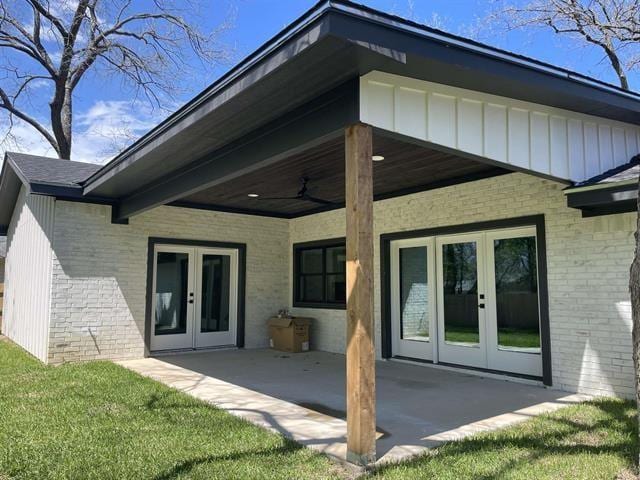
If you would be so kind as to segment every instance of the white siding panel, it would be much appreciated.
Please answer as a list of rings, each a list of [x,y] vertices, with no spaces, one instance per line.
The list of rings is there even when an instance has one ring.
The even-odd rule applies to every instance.
[[[462,99],[458,102],[458,148],[464,151],[479,155],[483,155],[483,120],[482,103],[477,101]]]
[[[47,361],[51,294],[52,256],[51,241],[54,223],[55,200],[51,197],[28,195],[23,187],[20,192],[8,230],[7,241],[7,252],[5,270],[5,293],[3,319],[3,333],[32,354],[43,361]]]
[[[613,153],[611,128],[606,125],[598,125],[598,132],[600,155],[600,172],[606,171],[614,167]]]
[[[372,125],[476,155],[538,173],[572,181],[582,181],[628,161],[640,152],[640,126],[597,116],[446,85],[375,71],[361,76],[360,115],[361,120]]]
[[[627,158],[626,149],[626,144],[625,133],[624,129],[615,126],[612,130],[613,152],[613,156],[614,166],[618,166],[623,164],[629,161],[629,158]]]
[[[456,97],[437,94],[431,94],[429,97],[428,114],[429,140],[442,145],[454,148],[456,147]]]
[[[491,159],[507,163],[507,107],[489,103],[485,105],[484,114],[484,155]]]
[[[569,158],[570,178],[578,178],[582,179],[586,177],[584,146],[584,140],[583,125],[581,121],[573,119],[568,119],[568,150]]]
[[[548,115],[542,113],[534,112],[530,116],[531,126],[531,130],[530,134],[531,142],[531,168],[538,172],[550,174],[551,170],[550,165],[550,149],[549,126],[549,119]]]
[[[586,170],[585,172],[587,179],[601,173],[599,161],[599,142],[597,125],[593,123],[584,123],[584,130],[585,160],[585,166]]]
[[[552,175],[562,178],[569,178],[569,173],[568,137],[567,124],[566,118],[552,116],[550,119],[550,142],[551,170]]]
[[[525,110],[511,108],[508,113],[508,154],[510,163],[523,168],[529,168],[530,141],[529,128],[529,112]]]
[[[385,129],[394,130],[394,86],[386,84],[374,82],[370,82],[368,85],[369,90],[368,95],[367,112],[372,124]]]
[[[637,139],[635,131],[628,129],[625,130],[626,144],[627,149],[626,156],[628,162],[638,153],[638,148]]]
[[[398,87],[395,92],[395,130],[403,134],[425,140],[427,137],[427,107],[426,92],[408,88]]]

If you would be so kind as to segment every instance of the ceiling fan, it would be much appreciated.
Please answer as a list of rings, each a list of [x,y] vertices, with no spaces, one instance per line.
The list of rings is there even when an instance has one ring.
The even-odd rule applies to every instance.
[[[300,189],[295,196],[283,197],[257,197],[256,200],[300,200],[307,201],[318,204],[323,205],[336,205],[334,202],[316,197],[312,196],[307,193],[308,189],[307,185],[310,179],[306,176],[300,178],[302,184]]]

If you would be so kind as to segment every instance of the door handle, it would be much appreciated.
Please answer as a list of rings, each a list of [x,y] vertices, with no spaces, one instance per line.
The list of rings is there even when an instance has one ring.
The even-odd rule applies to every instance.
[[[486,308],[485,307],[485,304],[483,303],[481,303],[477,306],[482,309]]]
[[[189,304],[193,304],[194,302],[193,298],[192,300],[191,298],[188,302]]]

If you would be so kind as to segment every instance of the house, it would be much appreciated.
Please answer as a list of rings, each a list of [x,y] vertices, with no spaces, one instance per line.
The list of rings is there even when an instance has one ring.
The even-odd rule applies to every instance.
[[[347,354],[349,449],[352,459],[367,464],[375,437],[375,358],[434,363],[536,381],[541,385],[572,392],[633,396],[628,275],[634,247],[640,131],[640,96],[570,71],[461,38],[343,0],[322,1],[104,167],[7,152],[0,180],[0,234],[7,234],[6,292],[4,333],[44,362],[137,358],[166,351],[226,347],[263,348],[269,345],[266,320],[281,308],[315,319],[311,336],[313,349]]]

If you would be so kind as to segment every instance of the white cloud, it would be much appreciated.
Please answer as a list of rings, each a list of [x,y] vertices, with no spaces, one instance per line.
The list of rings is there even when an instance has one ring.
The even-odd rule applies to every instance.
[[[128,145],[159,123],[167,113],[163,110],[150,108],[148,104],[136,101],[96,101],[88,110],[81,112],[76,112],[74,118],[75,122],[73,138],[72,155],[72,160],[103,164]],[[11,138],[5,139],[0,145],[0,155],[3,155],[5,150],[17,151],[36,155],[55,156],[55,152],[45,139],[34,129],[25,123],[15,120]]]

